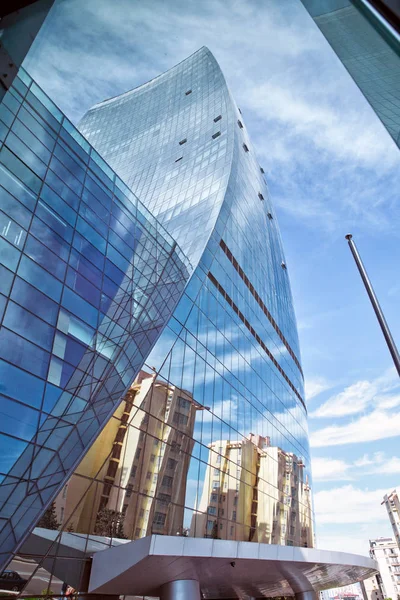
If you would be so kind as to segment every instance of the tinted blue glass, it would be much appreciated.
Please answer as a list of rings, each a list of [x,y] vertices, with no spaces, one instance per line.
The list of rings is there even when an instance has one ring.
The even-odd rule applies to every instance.
[[[51,349],[53,338],[53,328],[49,325],[37,317],[14,302],[9,301],[3,322],[4,326],[35,343],[36,344],[47,350]]]
[[[53,252],[65,261],[68,260],[70,245],[46,224],[40,219],[34,216],[30,229],[30,233],[48,247]]]
[[[24,184],[35,193],[38,193],[41,186],[41,179],[30,169],[14,154],[6,147],[4,145],[0,152],[0,161],[6,168],[9,172],[17,178],[17,184],[20,182]]]
[[[26,229],[29,225],[30,221],[32,217],[32,213],[24,206],[14,198],[11,194],[7,192],[4,188],[0,187],[0,205],[3,211],[18,223]]]
[[[4,327],[0,330],[0,357],[10,360],[15,365],[41,378],[46,378],[49,360],[50,355],[46,352],[30,342]]]
[[[20,251],[9,243],[3,238],[0,237],[0,263],[6,267],[11,270],[15,270],[17,266],[20,255]]]
[[[55,254],[48,249],[36,239],[29,235],[26,243],[25,250],[26,255],[34,260],[59,279],[63,280],[66,272],[66,264]]]
[[[49,273],[30,259],[24,256],[23,255],[18,270],[18,275],[56,301],[59,301],[61,296],[62,284]]]
[[[69,268],[67,273],[66,284],[70,287],[91,304],[98,308],[100,299],[100,290],[91,284],[88,280],[83,277],[73,269]]]
[[[0,415],[2,423],[2,431],[13,435],[17,437],[28,441],[32,439],[37,431],[39,415],[39,412],[0,395]]]
[[[21,157],[22,161],[35,173],[42,178],[45,174],[47,167],[46,163],[44,162],[33,152],[12,132],[10,132],[6,139],[6,145],[16,156]]]
[[[83,255],[90,261],[100,269],[104,268],[104,255],[81,235],[75,231],[73,242],[73,246]]]
[[[44,320],[53,325],[56,323],[58,312],[58,305],[44,294],[18,277],[17,277],[14,283],[11,295],[11,297],[14,301],[23,306],[40,317]]]
[[[94,307],[84,300],[79,296],[67,288],[64,288],[63,296],[62,301],[62,305],[68,310],[79,317],[93,327],[97,327],[98,313],[95,307]]]
[[[5,266],[0,265],[0,290],[3,294],[8,295],[10,291],[12,283],[13,277],[13,273],[4,267]]]
[[[66,220],[70,225],[74,226],[76,221],[76,212],[70,207],[68,203],[62,200],[51,188],[46,185],[44,185],[41,191],[40,198],[50,207],[61,216],[61,218]]]
[[[125,274],[105,258],[108,224],[113,203],[114,173],[99,156],[90,162],[91,147],[38,88],[34,86],[35,94],[28,92],[12,132],[3,131],[13,151],[3,147],[0,154],[0,187],[4,200],[0,213],[1,253],[4,263],[1,289],[9,296],[0,295],[0,310],[5,309],[0,335],[0,355],[4,360],[0,368],[1,393],[4,397],[4,414],[0,422],[0,439],[7,432],[12,458],[2,463],[9,474],[2,482],[9,486],[12,477],[19,483],[7,503],[0,503],[0,523],[6,523],[6,529],[1,529],[0,570],[7,552],[32,526],[74,464],[77,457],[82,456],[96,431],[103,426],[137,372],[172,310],[188,276],[187,260],[176,245],[172,251],[170,238],[132,193],[127,191],[133,212],[124,216],[124,234],[134,253],[124,243],[118,235],[113,234],[113,258],[126,268]],[[146,271],[148,278],[165,283],[167,293],[164,300],[153,285],[136,292],[138,298],[133,301],[132,292],[142,280],[141,271]],[[75,231],[75,210],[80,209],[83,180],[87,182],[85,214],[92,224],[81,218]],[[40,410],[19,415],[16,400],[36,407]],[[12,111],[0,103],[0,111],[4,116],[6,129],[13,123]],[[35,448],[20,444],[18,437],[29,439],[36,433]],[[100,301],[108,316],[97,314]],[[46,443],[58,452],[50,452],[40,445]],[[139,347],[131,341],[137,329]],[[30,77],[23,72],[24,83],[31,85]],[[15,110],[15,97],[11,93],[10,107]],[[26,501],[27,484],[32,481],[28,501]],[[62,130],[60,139],[60,124],[62,120],[69,133]],[[113,284],[105,275],[106,271],[115,279]],[[13,269],[19,272],[13,283]],[[50,160],[50,170],[42,168]],[[143,241],[142,246],[136,244],[140,236]],[[47,390],[43,405],[43,388]],[[13,444],[13,432],[17,443]]]
[[[17,367],[0,359],[0,389],[1,393],[37,408],[40,408],[44,388],[44,384],[43,380],[17,368]]]
[[[73,230],[66,222],[44,203],[39,200],[36,210],[36,214],[52,229],[67,241],[69,242],[72,240]]]

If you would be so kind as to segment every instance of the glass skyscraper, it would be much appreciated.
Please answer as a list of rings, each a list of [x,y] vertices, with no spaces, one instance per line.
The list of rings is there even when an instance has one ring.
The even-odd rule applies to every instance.
[[[256,478],[259,506],[268,503],[271,494],[277,496],[276,483],[262,477],[255,461],[239,469],[226,444],[247,445],[268,453],[267,447],[275,447],[298,458],[303,486],[311,486],[306,414],[298,339],[287,270],[275,214],[269,196],[266,182],[247,133],[242,116],[230,94],[219,66],[208,49],[203,48],[162,76],[132,91],[97,105],[85,115],[79,126],[83,134],[140,198],[182,248],[195,269],[171,320],[147,362],[166,385],[185,390],[206,411],[198,411],[193,427],[193,445],[188,471],[191,488],[186,493],[184,526],[195,535],[220,535],[229,539],[271,541],[272,525],[262,532],[259,516],[252,503]],[[302,502],[304,490],[287,484],[273,512],[287,515],[287,527],[279,542],[290,542],[296,523],[288,508],[292,502]],[[200,499],[238,486],[242,491],[214,507]],[[270,455],[265,473],[277,469],[277,460]],[[231,473],[230,462],[235,466],[235,481],[227,483],[225,475]],[[199,511],[208,516],[206,525],[197,527]],[[313,527],[310,511],[307,527]],[[304,538],[312,545],[312,533]]]
[[[26,574],[25,594],[62,595],[68,584],[81,592],[174,597],[209,598],[290,595],[315,600],[315,592],[337,581],[348,583],[374,573],[374,563],[359,557],[348,558],[315,550],[306,407],[298,339],[288,274],[275,212],[240,110],[236,107],[217,62],[207,48],[202,48],[182,63],[146,84],[91,108],[76,129],[22,69],[0,106],[1,132],[0,166],[2,275],[0,469],[0,564]],[[134,571],[140,552],[155,556],[162,546],[158,567],[140,582],[144,562]],[[250,560],[227,579],[217,560],[231,556]],[[188,572],[180,563],[187,552],[192,563],[215,556],[214,568]],[[162,566],[170,552],[175,566]]]
[[[370,2],[362,0],[301,0],[316,24],[365,96],[396,144],[400,147],[400,37],[398,32],[392,28],[384,16],[386,8],[390,8],[390,2]],[[371,4],[377,4],[382,14],[372,7]],[[393,6],[393,15],[398,12],[398,7]]]

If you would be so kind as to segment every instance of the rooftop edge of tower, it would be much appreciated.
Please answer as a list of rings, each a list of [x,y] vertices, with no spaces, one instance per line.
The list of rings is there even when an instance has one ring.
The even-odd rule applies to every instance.
[[[185,63],[190,61],[197,55],[201,53],[207,54],[216,62],[217,62],[214,56],[207,46],[202,46],[197,50],[193,53],[169,69],[151,79],[150,80],[120,94],[106,99],[92,106],[87,112],[88,113],[95,109],[121,98],[148,86],[153,83],[169,74],[180,67]]]

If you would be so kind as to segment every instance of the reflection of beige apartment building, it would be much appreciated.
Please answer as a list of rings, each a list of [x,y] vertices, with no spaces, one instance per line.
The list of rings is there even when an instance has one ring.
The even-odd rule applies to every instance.
[[[169,385],[146,373],[141,372],[114,416],[80,465],[64,490],[57,499],[56,506],[59,519],[65,521],[74,510],[71,522],[75,531],[95,533],[97,513],[103,508],[122,513],[124,534],[133,539],[153,533],[174,535],[183,531],[183,518],[187,476],[193,445],[193,433],[196,413],[201,407],[194,401],[189,393]],[[81,498],[87,481],[86,477],[94,477],[97,473],[96,482],[79,507],[74,512],[76,499]]]
[[[373,587],[377,588],[380,587],[385,598],[392,598],[392,600],[396,600],[400,598],[400,563],[399,550],[395,541],[391,538],[382,537],[376,539],[370,540],[370,556],[376,560],[379,566],[380,576],[376,575],[376,581],[371,584],[369,579],[365,582],[367,590]],[[374,600],[374,595],[372,594],[368,597]]]
[[[311,491],[307,481],[303,478],[304,464],[297,456],[270,445],[268,438],[251,434],[241,442],[219,441],[209,445],[209,457],[203,490],[197,510],[192,519],[190,535],[198,537],[211,537],[244,541],[252,541],[275,544],[309,547],[313,546]]]
[[[389,494],[384,496],[382,504],[385,504],[393,531],[397,545],[400,551],[400,503],[398,494],[396,488]]]

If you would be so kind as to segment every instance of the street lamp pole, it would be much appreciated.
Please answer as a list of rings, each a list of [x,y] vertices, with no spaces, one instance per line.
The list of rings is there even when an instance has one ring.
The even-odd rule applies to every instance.
[[[373,288],[354,241],[351,234],[347,234],[345,237],[347,241],[367,292],[382,331],[397,371],[400,377],[400,356],[393,338]]]

